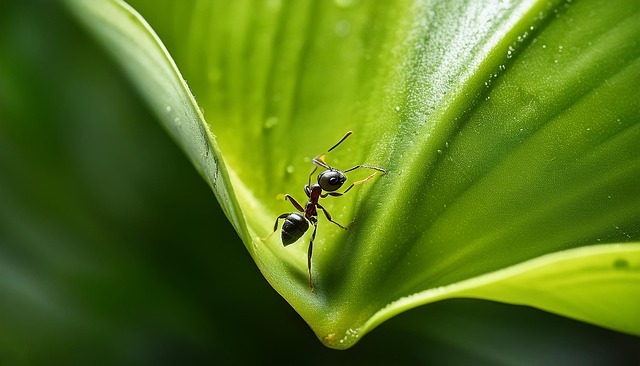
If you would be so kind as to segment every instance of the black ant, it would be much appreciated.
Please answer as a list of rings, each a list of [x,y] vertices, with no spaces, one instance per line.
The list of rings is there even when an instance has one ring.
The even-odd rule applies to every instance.
[[[278,227],[278,220],[284,219],[281,232],[281,239],[284,247],[294,243],[304,235],[309,228],[309,222],[314,228],[308,250],[309,287],[313,290],[313,285],[311,271],[311,262],[313,246],[318,223],[317,214],[317,209],[321,209],[327,219],[346,231],[348,228],[333,220],[328,211],[319,203],[319,199],[329,196],[341,196],[345,194],[355,186],[370,180],[377,173],[375,172],[364,179],[353,183],[343,193],[337,192],[347,180],[346,173],[362,168],[373,169],[386,175],[386,170],[377,167],[365,165],[358,165],[343,171],[329,166],[324,160],[324,156],[342,143],[345,139],[351,135],[353,131],[348,131],[339,141],[324,153],[313,158],[312,163],[315,167],[309,176],[308,184],[303,187],[308,200],[304,208],[289,194],[285,194],[285,200],[289,200],[299,212],[284,213],[277,217],[272,234],[276,232]],[[311,185],[311,178],[319,167],[326,169],[318,175],[316,184]]]

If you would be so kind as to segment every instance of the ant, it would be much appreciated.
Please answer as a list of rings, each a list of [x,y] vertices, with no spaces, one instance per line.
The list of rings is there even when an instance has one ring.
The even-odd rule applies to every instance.
[[[339,141],[324,153],[313,158],[312,163],[315,167],[309,176],[308,183],[303,187],[308,200],[304,208],[290,194],[285,194],[285,199],[291,202],[298,212],[284,213],[277,217],[272,234],[277,231],[279,219],[284,219],[281,232],[281,239],[284,247],[294,243],[304,235],[309,228],[309,223],[314,227],[308,250],[309,287],[313,292],[313,284],[311,272],[311,262],[313,246],[318,224],[318,209],[322,210],[327,220],[335,224],[342,229],[347,230],[348,228],[333,220],[330,214],[319,202],[320,198],[331,196],[337,197],[345,194],[355,186],[370,180],[377,173],[375,172],[364,179],[353,183],[342,193],[336,191],[341,188],[347,179],[345,174],[360,168],[371,169],[386,174],[386,170],[378,167],[366,165],[358,165],[343,171],[329,166],[324,160],[324,156],[340,145],[345,139],[351,135],[353,131],[348,131]],[[311,178],[319,167],[326,169],[317,175],[317,183],[311,184]]]

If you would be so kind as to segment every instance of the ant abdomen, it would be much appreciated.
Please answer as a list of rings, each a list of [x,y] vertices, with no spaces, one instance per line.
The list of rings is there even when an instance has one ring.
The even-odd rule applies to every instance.
[[[307,219],[301,214],[297,212],[293,212],[286,217],[283,223],[281,234],[281,239],[284,247],[294,243],[303,236],[306,231],[308,230],[309,226]]]

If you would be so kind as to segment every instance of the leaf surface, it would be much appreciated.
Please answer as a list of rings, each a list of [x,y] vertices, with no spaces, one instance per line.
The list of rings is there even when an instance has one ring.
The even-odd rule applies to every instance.
[[[67,0],[70,5],[122,63],[168,129],[212,187],[220,203],[267,280],[299,312],[326,345],[345,349],[388,317],[421,304],[452,297],[473,297],[529,305],[625,332],[640,334],[640,249],[640,97],[640,3],[627,1],[446,1],[226,2],[130,1],[136,10],[117,0]],[[296,210],[287,202],[276,199],[287,192],[302,204],[312,158],[331,147],[349,129],[355,133],[325,158],[329,165],[344,169],[361,163],[385,168],[389,174],[376,176],[342,196],[320,200],[335,220],[350,227],[346,233],[320,216],[313,258],[314,293],[309,290],[306,264],[309,233],[295,245],[283,248],[276,233],[266,240],[278,215]],[[349,183],[366,178],[370,172],[359,169],[349,174]]]

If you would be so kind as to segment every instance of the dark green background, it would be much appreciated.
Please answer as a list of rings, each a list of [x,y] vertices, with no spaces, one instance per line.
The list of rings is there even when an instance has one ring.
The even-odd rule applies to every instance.
[[[212,192],[160,127],[114,63],[83,31],[55,0],[0,0],[0,365],[75,364],[124,364],[151,365],[187,363],[282,364],[324,365],[370,363],[419,364],[526,364],[636,365],[640,362],[639,339],[527,308],[472,300],[448,301],[425,306],[402,315],[377,328],[350,351],[335,351],[324,348],[297,314],[267,285],[219,208]]]

